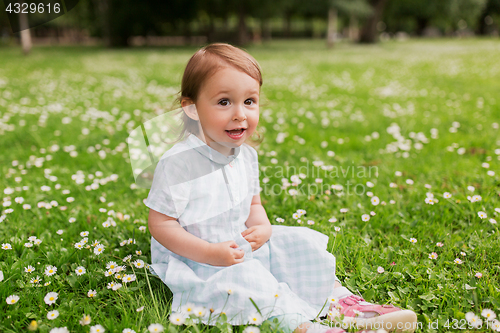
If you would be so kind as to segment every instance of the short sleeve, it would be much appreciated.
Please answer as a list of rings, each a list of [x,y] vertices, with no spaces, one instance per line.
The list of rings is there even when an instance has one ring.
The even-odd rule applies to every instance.
[[[260,194],[260,183],[259,172],[258,155],[257,151],[252,147],[248,146],[251,153],[251,162],[250,160],[251,170],[252,196]]]
[[[182,215],[189,201],[189,197],[191,184],[187,175],[188,171],[186,163],[181,159],[171,157],[161,159],[158,163],[155,170],[153,180],[149,194],[145,202],[146,206],[154,210],[166,215],[177,219]]]

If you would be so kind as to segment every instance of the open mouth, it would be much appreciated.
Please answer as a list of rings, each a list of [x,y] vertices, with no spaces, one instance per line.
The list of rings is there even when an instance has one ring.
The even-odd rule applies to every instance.
[[[239,139],[242,137],[246,130],[245,128],[237,128],[239,129],[227,130],[226,131],[227,135],[231,138],[235,139]]]

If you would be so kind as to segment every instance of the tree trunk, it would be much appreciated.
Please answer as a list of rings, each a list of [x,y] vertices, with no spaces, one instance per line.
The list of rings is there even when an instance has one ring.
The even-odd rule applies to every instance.
[[[327,48],[331,48],[334,46],[337,32],[337,9],[330,7],[328,13],[327,36]]]
[[[387,2],[387,0],[370,0],[369,2],[371,6],[373,11],[371,15],[367,19],[361,31],[360,36],[360,43],[375,43],[377,39],[377,29],[376,27],[382,16],[385,5]]]
[[[228,35],[229,33],[229,17],[227,16],[226,15],[223,19],[223,25],[222,29],[225,35]]]
[[[248,40],[247,32],[247,28],[245,18],[245,9],[243,3],[244,2],[241,2],[238,17],[239,15],[238,31],[237,44],[241,46],[246,44]]]
[[[285,13],[284,22],[284,37],[289,38],[291,35],[291,13],[287,12]]]
[[[185,44],[189,45],[190,44],[191,44],[192,31],[191,30],[190,21],[188,20],[183,20],[183,32]]]
[[[349,32],[348,32],[350,40],[355,42],[357,41],[359,37],[359,33],[358,20],[354,15],[351,15],[349,21]]]
[[[308,37],[313,38],[314,36],[314,18],[310,17],[312,18],[307,19],[306,27],[307,35]]]
[[[488,28],[487,30],[486,18],[488,15],[488,11],[485,10],[484,9],[479,18],[479,23],[478,21],[477,29],[476,33],[480,35],[486,35]]]
[[[416,32],[418,36],[423,36],[424,32],[428,25],[429,20],[426,18],[417,18],[417,27]]]
[[[215,28],[214,19],[210,14],[209,18],[209,22],[207,32],[207,39],[208,43],[212,43],[214,42],[216,38],[215,33]]]
[[[272,36],[270,21],[268,17],[264,17],[266,18],[262,18],[261,23],[262,39],[265,40],[271,40]]]
[[[109,0],[95,0],[95,6],[94,6],[97,10],[96,16],[97,16],[102,32],[102,35],[105,46],[111,46],[112,42],[111,41],[111,33],[110,20],[108,19],[109,7]]]
[[[31,36],[29,26],[27,14],[20,11],[19,21],[20,27],[20,31],[21,43],[23,52],[26,56],[30,52],[32,45]]]

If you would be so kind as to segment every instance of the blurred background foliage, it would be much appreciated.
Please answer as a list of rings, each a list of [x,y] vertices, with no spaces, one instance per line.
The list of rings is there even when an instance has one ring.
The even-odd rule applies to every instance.
[[[136,45],[200,44],[214,42],[227,42],[239,45],[262,42],[274,38],[325,38],[331,47],[338,40],[346,39],[356,42],[373,43],[383,38],[405,38],[409,36],[449,36],[498,35],[500,18],[500,0],[312,0],[308,1],[290,0],[194,0],[190,1],[176,0],[161,1],[157,0],[136,1],[128,0],[80,0],[78,5],[64,15],[44,24],[44,15],[28,15],[31,28],[29,33],[35,42],[87,44],[97,43],[112,47],[122,47]],[[0,13],[1,45],[19,44],[21,38],[19,33],[12,33],[3,2]]]

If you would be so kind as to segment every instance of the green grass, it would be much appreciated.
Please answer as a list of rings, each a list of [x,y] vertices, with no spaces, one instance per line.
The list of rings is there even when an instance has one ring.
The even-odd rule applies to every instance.
[[[494,39],[391,42],[370,46],[340,44],[334,49],[326,51],[323,41],[279,41],[246,48],[259,62],[263,71],[260,126],[265,139],[258,149],[260,153],[262,200],[273,225],[279,216],[285,225],[303,225],[330,236],[328,248],[337,258],[337,275],[349,288],[362,294],[366,300],[380,303],[389,302],[415,311],[427,332],[429,323],[438,321],[437,331],[446,332],[445,321],[462,320],[469,310],[479,315],[484,308],[500,313],[500,246],[498,224],[490,223],[491,218],[500,222],[500,167],[500,99],[500,42]],[[0,332],[24,332],[32,320],[37,320],[41,333],[64,325],[71,331],[87,332],[89,327],[78,324],[84,312],[109,332],[120,332],[127,327],[143,333],[151,323],[161,323],[169,332],[206,330],[227,331],[228,326],[210,327],[192,324],[176,327],[168,322],[171,293],[159,279],[130,264],[137,259],[150,261],[150,235],[138,227],[147,225],[146,189],[131,189],[133,179],[125,140],[130,130],[170,107],[180,86],[183,68],[196,48],[112,50],[70,47],[66,48],[34,48],[30,57],[22,57],[20,49],[0,48],[0,188],[3,198],[0,244],[10,243],[12,250],[0,250],[0,268],[5,278],[0,283]],[[105,286],[115,278],[103,276],[109,260],[126,265],[126,274],[136,273],[137,279],[114,292]],[[294,196],[281,189],[282,179],[304,172],[299,193]],[[87,230],[89,245],[98,240],[106,248],[99,256],[87,249],[75,250],[74,245]],[[60,295],[54,306],[45,304],[43,297],[52,290]],[[32,235],[43,242],[30,248],[24,246]],[[54,276],[43,275],[47,264],[58,267]],[[56,308],[61,314],[54,320],[47,320],[47,312]],[[57,201],[58,207],[38,208],[37,203]],[[96,190],[84,189],[96,179],[104,179]],[[5,300],[12,294],[21,297],[17,303],[9,306]],[[79,169],[85,177],[82,185],[72,179]],[[428,191],[439,201],[432,205],[424,202]],[[372,206],[368,190],[384,202]],[[300,222],[292,216],[298,209],[307,210]],[[84,265],[88,273],[77,277],[75,268]],[[327,172],[313,165],[314,160],[332,168]],[[116,223],[115,228],[102,225],[110,216]],[[377,213],[367,222],[361,221],[362,214]],[[34,286],[29,280],[40,275],[41,286]],[[323,190],[317,191],[315,178],[322,178]],[[481,195],[481,201],[470,202],[466,196]],[[333,184],[343,185],[344,191],[330,189]],[[135,243],[120,246],[120,242],[135,238]],[[97,297],[87,298],[88,290],[96,290]],[[278,133],[285,133],[284,142],[277,143]],[[34,273],[25,273],[28,264],[36,268]],[[123,264],[122,259],[131,253],[131,261]],[[436,260],[428,259],[431,252],[439,254]],[[478,216],[480,210],[489,216],[483,220]],[[22,204],[15,202],[16,197],[25,198]],[[444,192],[451,192],[452,198],[443,197]],[[105,158],[99,157],[98,151],[106,152]],[[484,327],[470,331],[490,331]],[[106,178],[118,174],[116,181]],[[79,153],[70,157],[70,149]],[[268,324],[260,328],[270,332]],[[386,270],[377,274],[379,266]]]

